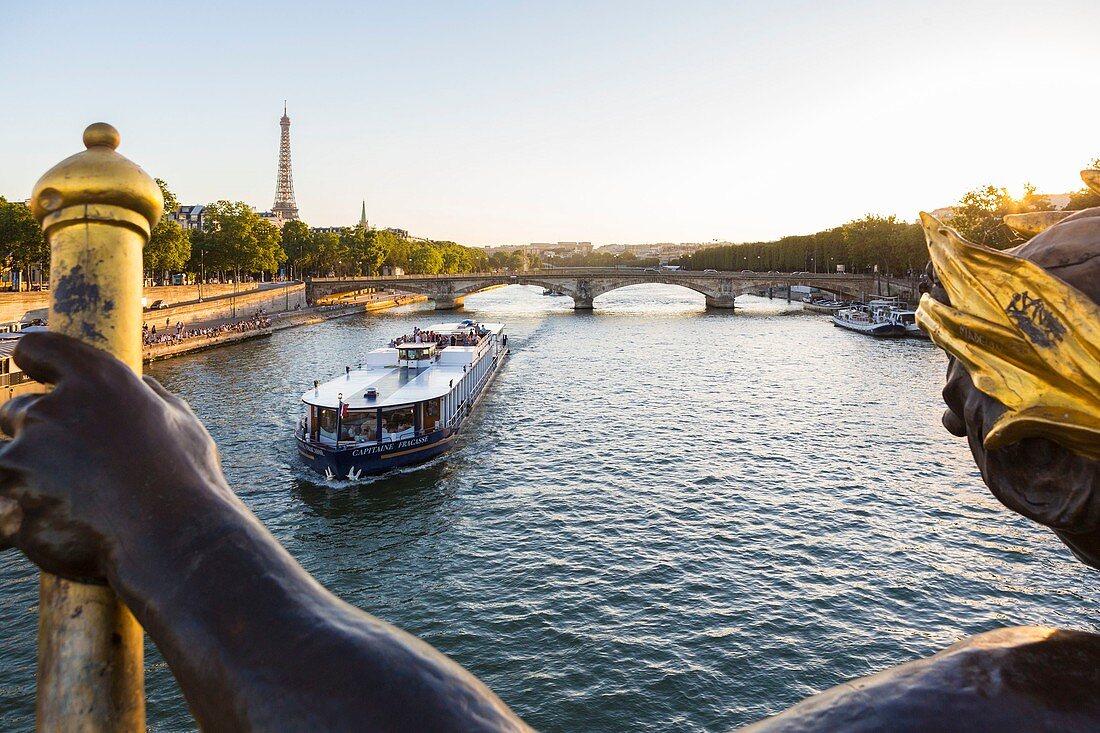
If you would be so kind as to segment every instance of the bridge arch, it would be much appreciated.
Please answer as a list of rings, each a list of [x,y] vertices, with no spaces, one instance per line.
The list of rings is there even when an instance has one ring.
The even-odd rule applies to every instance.
[[[628,270],[620,268],[556,268],[527,273],[505,274],[464,274],[425,276],[420,275],[346,278],[312,278],[306,284],[311,301],[344,292],[371,288],[392,289],[425,295],[434,301],[437,309],[459,308],[467,296],[490,289],[513,284],[543,287],[570,296],[577,310],[592,309],[595,298],[617,289],[643,284],[661,284],[677,286],[702,294],[708,307],[733,309],[735,297],[750,293],[780,289],[785,290],[794,285],[807,285],[843,297],[871,296],[885,288],[887,294],[910,294],[917,289],[914,283],[872,275],[840,274],[661,271]]]

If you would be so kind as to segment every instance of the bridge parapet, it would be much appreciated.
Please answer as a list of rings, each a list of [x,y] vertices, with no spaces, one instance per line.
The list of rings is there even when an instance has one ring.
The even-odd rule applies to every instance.
[[[918,280],[881,277],[875,274],[859,274],[708,272],[615,268],[545,268],[534,272],[511,274],[461,274],[307,279],[307,293],[311,301],[340,293],[371,288],[392,289],[422,294],[433,300],[439,310],[462,307],[465,296],[481,291],[513,284],[538,286],[571,296],[576,310],[589,310],[598,296],[620,288],[641,284],[670,284],[687,288],[704,295],[708,307],[733,309],[735,298],[748,293],[785,289],[789,293],[792,286],[805,285],[853,299],[898,294],[914,300],[917,290]]]

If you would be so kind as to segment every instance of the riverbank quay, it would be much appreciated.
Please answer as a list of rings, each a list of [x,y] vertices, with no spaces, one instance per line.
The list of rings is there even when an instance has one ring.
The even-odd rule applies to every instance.
[[[270,337],[274,331],[313,324],[366,312],[374,312],[425,301],[428,297],[420,295],[385,295],[373,294],[366,299],[342,304],[329,304],[285,312],[264,314],[269,323],[262,328],[239,331],[229,331],[208,336],[194,336],[159,344],[146,345],[143,349],[143,362],[147,363],[233,344],[250,339]],[[189,325],[190,329],[220,328],[224,323],[210,322]],[[165,315],[166,319],[171,319],[171,315]],[[167,314],[167,310],[160,312]]]
[[[381,296],[344,304],[327,304],[297,311],[270,314],[272,331],[313,324],[366,312],[370,313],[427,301],[428,297],[421,295],[402,294]]]
[[[148,363],[184,354],[196,352],[231,344],[250,339],[270,337],[274,331],[270,328],[236,332],[232,331],[211,336],[203,336],[171,341],[167,343],[151,345],[143,348],[143,363]]]

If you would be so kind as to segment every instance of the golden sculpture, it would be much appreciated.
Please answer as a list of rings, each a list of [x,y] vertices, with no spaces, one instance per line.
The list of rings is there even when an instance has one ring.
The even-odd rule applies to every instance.
[[[120,141],[117,129],[105,123],[91,124],[82,138],[87,149],[62,161],[40,178],[33,190],[30,208],[40,222],[51,248],[49,328],[110,352],[136,372],[141,373],[141,297],[143,281],[142,250],[163,210],[163,197],[155,181],[137,165],[114,151]],[[39,634],[36,708],[38,730],[145,731],[142,627],[108,586],[76,583],[43,571],[40,583]]]
[[[1100,460],[1100,308],[1088,296],[1028,260],[970,242],[929,214],[921,215],[936,276],[948,295],[950,306],[923,295],[916,318],[935,343],[963,363],[978,390],[1002,403],[1007,409],[984,437],[985,448],[999,448],[1027,437],[1046,437],[1091,460]],[[1085,177],[1092,187],[1096,179]]]

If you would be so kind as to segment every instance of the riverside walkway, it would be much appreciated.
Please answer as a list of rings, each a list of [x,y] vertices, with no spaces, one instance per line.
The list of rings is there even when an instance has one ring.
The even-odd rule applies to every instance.
[[[307,297],[311,301],[348,291],[370,288],[386,288],[422,294],[435,302],[436,309],[443,310],[461,307],[466,296],[489,289],[512,285],[538,286],[572,297],[575,310],[591,310],[595,299],[610,291],[638,284],[666,284],[680,286],[703,294],[708,308],[734,309],[736,297],[751,293],[770,293],[781,290],[790,301],[790,287],[799,285],[812,287],[850,299],[895,295],[908,299],[916,298],[919,278],[897,278],[876,274],[844,274],[757,272],[677,271],[652,268],[546,268],[526,273],[484,274],[414,275],[367,277],[306,278]]]

